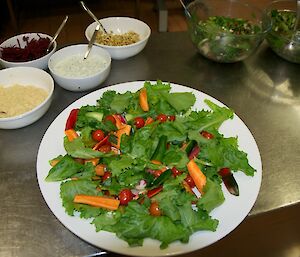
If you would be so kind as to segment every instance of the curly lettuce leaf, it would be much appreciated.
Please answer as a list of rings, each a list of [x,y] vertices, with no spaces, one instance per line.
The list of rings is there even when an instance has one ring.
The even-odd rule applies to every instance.
[[[96,189],[97,185],[97,183],[93,181],[89,180],[67,180],[69,181],[62,182],[60,188],[60,195],[62,199],[63,203],[63,205],[68,215],[74,216],[74,210],[83,211],[83,209],[85,213],[83,214],[85,217],[89,216],[87,212],[88,212],[90,208],[92,210],[94,214],[95,208],[88,206],[80,204],[76,204],[73,202],[75,195],[79,194],[94,195],[99,195],[99,191]],[[97,208],[99,212],[102,209],[98,208]]]
[[[208,178],[207,179],[206,184],[204,188],[204,193],[198,201],[197,203],[197,207],[202,209],[208,212],[208,213],[215,208],[222,204],[225,200],[221,186],[221,185],[215,182]]]

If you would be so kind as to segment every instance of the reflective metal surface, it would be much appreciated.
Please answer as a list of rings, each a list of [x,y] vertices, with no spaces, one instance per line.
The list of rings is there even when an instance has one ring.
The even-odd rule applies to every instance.
[[[232,64],[220,64],[212,62],[200,56],[193,47],[186,32],[179,33],[165,33],[152,35],[146,48],[137,56],[121,61],[113,60],[111,74],[103,86],[129,81],[142,80],[154,80],[158,79],[172,82],[192,87],[202,91],[212,96],[233,108],[248,126],[257,142],[261,154],[263,165],[263,177],[261,189],[258,199],[250,214],[252,221],[259,214],[273,211],[281,207],[299,203],[300,199],[300,131],[300,65],[289,63],[277,56],[263,44],[256,54],[243,62]],[[45,203],[39,189],[36,177],[36,158],[39,145],[43,135],[50,124],[61,111],[71,103],[89,92],[81,93],[70,92],[56,86],[52,105],[46,115],[35,123],[25,128],[14,130],[0,130],[0,193],[1,197],[0,212],[0,257],[28,256],[32,257],[49,256],[83,256],[96,253],[97,249],[78,238],[66,229],[54,216]],[[199,256],[200,252],[189,255],[194,256]]]

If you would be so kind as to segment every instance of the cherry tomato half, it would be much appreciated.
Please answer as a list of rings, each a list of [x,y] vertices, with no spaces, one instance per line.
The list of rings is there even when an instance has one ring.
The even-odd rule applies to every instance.
[[[99,129],[92,132],[92,137],[95,141],[99,142],[104,139],[105,135],[103,131]]]
[[[134,120],[134,125],[135,125],[137,129],[144,127],[145,124],[145,120],[141,117],[136,117]]]
[[[161,123],[166,122],[168,118],[167,115],[163,114],[159,114],[156,118],[156,120],[160,121]]]
[[[105,117],[104,120],[105,121],[110,121],[115,125],[116,125],[116,121],[115,118],[111,115],[109,115]]]
[[[169,121],[175,121],[176,120],[176,116],[174,115],[169,115],[168,118]]]
[[[201,131],[201,133],[200,134],[207,139],[211,139],[214,138],[214,135],[206,131]]]
[[[104,145],[103,145],[98,148],[98,151],[105,153],[107,153],[111,151],[111,144],[109,143]]]
[[[161,212],[159,206],[157,202],[152,202],[149,208],[149,211],[152,216],[161,216]]]
[[[195,187],[195,183],[192,177],[188,174],[186,178],[185,179],[186,183],[192,188]]]
[[[181,170],[180,172],[176,167],[174,167],[170,170],[172,171],[172,175],[175,177],[182,174]]]
[[[130,189],[123,189],[119,194],[119,198],[121,206],[122,205],[127,205],[129,202],[130,201],[132,200],[134,195],[133,194]]]
[[[112,177],[110,176],[112,175],[110,171],[105,171],[103,176],[102,177],[102,181],[104,181]]]

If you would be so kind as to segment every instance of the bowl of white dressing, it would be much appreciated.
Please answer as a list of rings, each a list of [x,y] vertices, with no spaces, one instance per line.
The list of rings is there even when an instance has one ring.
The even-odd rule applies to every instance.
[[[63,88],[70,91],[87,91],[97,87],[101,85],[109,75],[111,66],[111,57],[109,53],[105,50],[99,47],[95,46],[91,49],[89,56],[84,60],[84,55],[87,49],[88,45],[86,44],[80,44],[78,45],[73,45],[65,47],[59,50],[52,55],[48,63],[48,67],[52,76],[57,84]]]

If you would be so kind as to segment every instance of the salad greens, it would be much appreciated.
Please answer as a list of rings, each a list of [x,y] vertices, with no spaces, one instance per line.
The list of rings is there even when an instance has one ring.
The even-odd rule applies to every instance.
[[[57,157],[50,161],[53,165],[46,178],[47,182],[61,181],[60,194],[66,213],[71,216],[79,211],[81,219],[91,218],[97,232],[103,230],[112,232],[132,246],[141,246],[145,238],[158,239],[161,243],[161,249],[166,248],[171,243],[178,240],[187,243],[191,234],[200,230],[216,231],[219,221],[210,216],[210,212],[225,201],[221,186],[222,179],[218,172],[222,168],[226,167],[234,171],[241,171],[252,177],[256,171],[249,165],[246,154],[238,149],[238,138],[225,138],[218,130],[223,122],[234,117],[232,109],[218,106],[209,100],[204,101],[211,110],[191,110],[197,98],[190,92],[180,92],[172,93],[170,84],[159,81],[154,84],[145,81],[143,88],[146,89],[149,111],[143,111],[140,104],[141,91],[121,93],[107,90],[99,99],[96,106],[82,106],[71,119],[75,121],[67,128],[77,135],[71,138],[67,132],[64,139],[65,155]],[[94,136],[93,131],[103,130],[104,137],[99,138]],[[200,179],[193,175],[201,172]],[[199,181],[204,184],[199,188]],[[198,189],[203,194],[195,193]],[[196,167],[196,171],[189,168]]]
[[[194,19],[189,20],[189,28],[192,41],[197,47],[200,53],[212,60],[220,62],[230,63],[242,60],[249,56],[256,48],[262,40],[262,38],[260,34],[262,31],[261,27],[243,18],[234,18],[222,16],[211,16],[205,21]]]
[[[300,36],[295,32],[296,16],[296,12],[289,10],[280,10],[272,9],[268,14],[272,21],[272,30],[268,33],[266,38],[268,42],[273,51],[283,58],[289,61],[299,63],[300,61]]]

